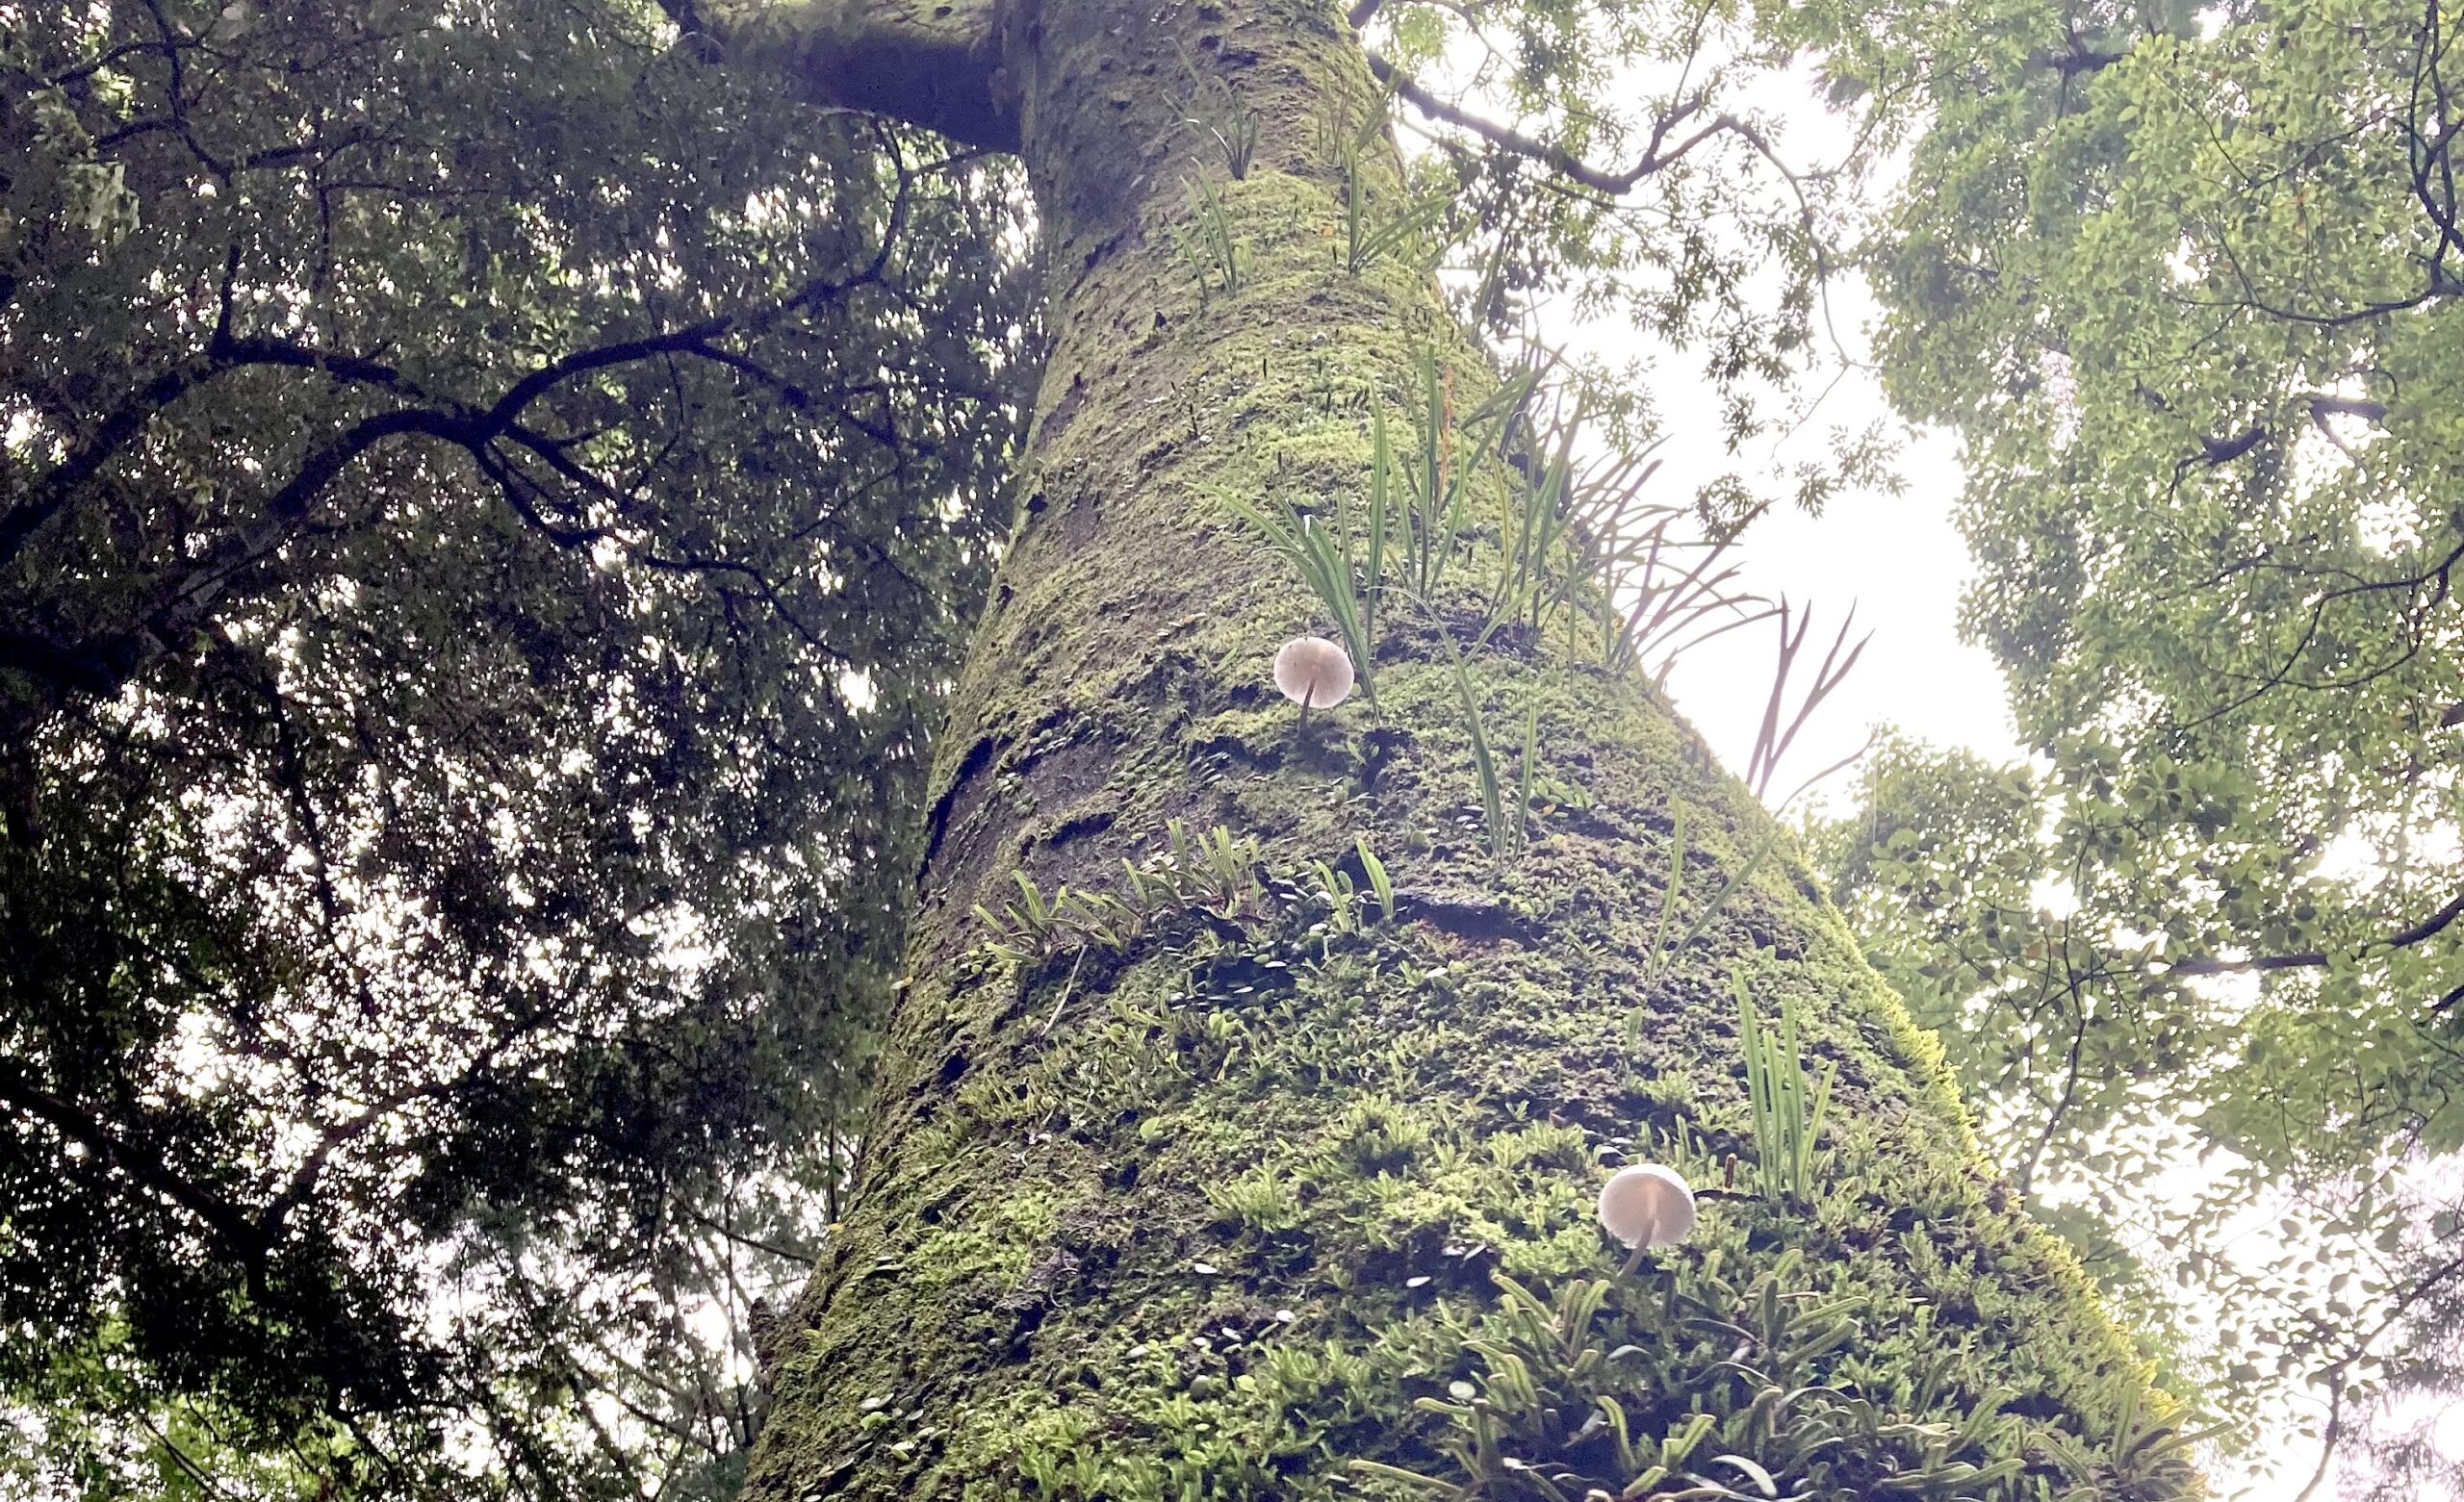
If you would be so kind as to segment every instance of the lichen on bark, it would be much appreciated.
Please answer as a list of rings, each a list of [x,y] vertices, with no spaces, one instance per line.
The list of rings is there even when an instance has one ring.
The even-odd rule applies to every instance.
[[[1749,1404],[1739,1365],[1781,1369],[1782,1352],[1684,1357],[1671,1308],[1853,1309],[1854,1336],[1787,1368],[1916,1419],[1975,1420],[1974,1457],[2016,1460],[2002,1495],[2095,1483],[2113,1497],[2190,1495],[2195,1482],[2147,1438],[2173,1416],[2066,1254],[1983,1167],[1932,1040],[1914,1030],[1795,864],[1767,861],[1673,964],[1654,959],[1678,805],[1688,810],[1687,891],[1707,892],[1767,839],[1768,818],[1650,691],[1537,641],[1491,646],[1469,670],[1495,724],[1537,712],[1547,771],[1585,793],[1501,860],[1480,834],[1446,606],[1391,618],[1377,653],[1378,716],[1358,702],[1299,722],[1270,686],[1269,662],[1316,607],[1279,564],[1227,524],[1217,496],[1359,493],[1369,467],[1368,404],[1401,408],[1423,360],[1435,358],[1470,395],[1490,379],[1424,276],[1393,259],[1348,272],[1338,250],[1341,180],[1321,125],[1329,97],[1373,97],[1350,32],[1322,5],[1049,0],[1001,16],[993,84],[1032,179],[1048,248],[1052,344],[1022,483],[1021,525],[955,697],[934,777],[929,854],[852,1207],[773,1351],[776,1403],[750,1483],[756,1497],[1306,1497],[1413,1492],[1402,1471],[1513,1495],[1527,1470],[1479,1477],[1475,1430],[1505,1421],[1519,1286],[1546,1306],[1617,1271],[1589,1202],[1617,1160],[1657,1155],[1715,1187],[1751,1150],[1731,974],[1800,1000],[1812,1052],[1839,1069],[1826,1180],[1811,1205],[1710,1198],[1696,1239],[1604,1293],[1585,1331],[1637,1333],[1669,1362],[1637,1424]],[[1398,920],[1330,937],[1298,888],[1273,888],[1250,914],[1163,923],[1131,949],[1038,965],[994,961],[975,911],[1022,872],[1041,890],[1107,885],[1121,859],[1149,854],[1172,819],[1254,838],[1270,874],[1343,863],[1365,835],[1404,888]],[[1257,156],[1238,180],[1186,125],[1194,74],[1213,78],[1262,121]],[[1233,287],[1183,251],[1202,172],[1246,259]],[[1518,1464],[1592,1465],[1610,1441],[1546,1402],[1567,1431]],[[1922,1444],[1871,1439],[1876,1465]]]

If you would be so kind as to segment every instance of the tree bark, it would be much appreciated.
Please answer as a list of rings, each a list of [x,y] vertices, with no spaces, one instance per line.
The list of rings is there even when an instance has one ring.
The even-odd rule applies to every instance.
[[[1997,1407],[2100,1453],[2145,1379],[2071,1260],[1984,1168],[1938,1061],[1795,862],[1776,853],[1669,963],[1657,958],[1770,833],[1769,819],[1647,689],[1527,639],[1473,654],[1470,675],[1493,728],[1538,715],[1541,770],[1589,800],[1534,819],[1529,846],[1502,860],[1488,852],[1444,613],[1387,612],[1374,715],[1359,700],[1301,718],[1269,681],[1277,645],[1319,623],[1292,573],[1227,525],[1213,497],[1360,494],[1370,463],[1369,403],[1403,411],[1433,350],[1467,407],[1489,379],[1424,275],[1392,260],[1347,271],[1329,110],[1375,99],[1356,38],[1329,6],[1299,0],[1043,0],[990,16],[827,6],[768,13],[724,39],[732,60],[784,69],[808,100],[891,110],[927,39],[956,65],[904,112],[1024,158],[1047,241],[1051,346],[1021,485],[1023,522],[978,633],[939,747],[906,983],[886,1031],[877,1104],[849,1212],[772,1351],[776,1402],[751,1474],[752,1497],[1334,1496],[1410,1491],[1355,1460],[1501,1489],[1448,1452],[1478,1420],[1414,1405],[1494,1378],[1505,1273],[1542,1295],[1620,1271],[1590,1201],[1618,1160],[1664,1158],[1716,1190],[1753,1152],[1732,974],[1746,965],[1766,1006],[1784,991],[1806,1011],[1809,1054],[1838,1068],[1826,1176],[1812,1204],[1707,1196],[1696,1238],[1615,1286],[1604,1322],[1628,1318],[1659,1288],[1780,1278],[1855,1306],[1857,1332],[1823,1373],[1922,1415],[1929,1368],[1961,1412]],[[1235,916],[1168,911],[1135,943],[1008,963],[987,946],[1022,940],[982,921],[1017,888],[1117,890],[1176,820],[1254,840],[1267,889]],[[1392,867],[1400,911],[1356,936],[1316,934],[1300,876],[1320,861],[1361,880],[1360,837]],[[1218,195],[1246,265],[1230,291],[1187,250],[1196,179]],[[1243,179],[1204,126],[1227,98],[1257,114],[1261,138]],[[1690,827],[1678,921],[1660,928],[1680,804]],[[1593,1433],[1518,1462],[1587,1467],[1604,1442]],[[2174,1469],[2123,1495],[2168,1496],[2193,1485]],[[1733,1366],[1779,1364],[1740,1345]],[[2032,1474],[2064,1472],[2031,1446]]]

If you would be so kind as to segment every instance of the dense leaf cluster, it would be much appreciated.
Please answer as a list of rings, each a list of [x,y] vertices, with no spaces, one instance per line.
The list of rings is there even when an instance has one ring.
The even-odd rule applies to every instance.
[[[2307,0],[2289,6],[1806,8],[1848,89],[1921,102],[1928,120],[1874,249],[1885,370],[1901,408],[1960,434],[1969,478],[1963,520],[1980,567],[1966,624],[2005,666],[2021,734],[2042,759],[2033,773],[1900,748],[1872,770],[1866,813],[1834,842],[1841,898],[1923,1019],[1944,1030],[2022,1182],[2060,1199],[2120,1188],[2147,1235],[2127,1250],[2221,1312],[2208,1341],[2221,1407],[2239,1411],[2286,1388],[2318,1398],[2330,1437],[2429,1372],[2401,1352],[2452,1347],[2432,1311],[2453,1308],[2455,1153],[2464,1138],[2464,614],[2454,591],[2464,560],[2456,207],[2452,178],[2464,83],[2452,7],[2431,0]],[[2253,1221],[2277,1219],[2278,1256],[2251,1256]]]
[[[1581,1495],[1688,1497],[1709,1502],[1882,1496],[1938,1499],[2154,1498],[2181,1496],[2194,1437],[2126,1384],[2116,1384],[2114,1431],[2095,1446],[2006,1411],[2012,1392],[1965,1393],[1959,1379],[1970,1337],[1933,1328],[1932,1310],[1918,1315],[1916,1337],[1932,1341],[1932,1356],[1912,1368],[1866,1360],[1868,1309],[1857,1295],[1829,1296],[1794,1248],[1742,1286],[1715,1251],[1699,1265],[1569,1281],[1546,1299],[1501,1272],[1498,1308],[1464,1344],[1483,1363],[1479,1381],[1451,1383],[1447,1400],[1424,1396],[1418,1406],[1450,1421],[1445,1449],[1463,1478],[1452,1486],[1393,1467],[1363,1465],[1452,1497],[1559,1499]]]
[[[105,1494],[221,1482],[305,1492],[484,1486],[542,1496],[718,1486],[757,1418],[746,1328],[757,1300],[809,1253],[834,1175],[866,1023],[893,975],[923,732],[986,570],[1028,344],[1021,224],[1005,173],[864,124],[783,108],[680,52],[657,13],[621,1],[241,5],[135,1],[0,7],[0,1379],[13,1473]]]

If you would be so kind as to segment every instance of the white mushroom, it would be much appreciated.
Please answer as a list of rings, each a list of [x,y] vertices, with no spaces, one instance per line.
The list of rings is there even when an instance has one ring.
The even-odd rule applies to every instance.
[[[1637,1251],[1678,1244],[1690,1235],[1697,1221],[1694,1194],[1686,1181],[1673,1169],[1659,1164],[1641,1164],[1623,1168],[1606,1182],[1599,1195],[1596,1212],[1603,1227],[1619,1242]]]
[[[1273,681],[1287,698],[1302,705],[1304,710],[1332,707],[1349,697],[1354,684],[1354,668],[1342,645],[1322,638],[1300,636],[1284,643],[1273,662]]]

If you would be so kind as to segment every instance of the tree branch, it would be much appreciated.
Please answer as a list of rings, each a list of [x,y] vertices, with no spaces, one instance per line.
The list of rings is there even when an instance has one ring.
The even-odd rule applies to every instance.
[[[2324,967],[2332,962],[2338,952],[2316,950],[2233,959],[2194,955],[2169,965],[2164,973],[2169,976],[2197,977]],[[2348,953],[2356,959],[2374,954],[2413,947],[2433,938],[2464,917],[2464,891],[2423,920],[2385,938],[2370,941]]]
[[[36,1085],[13,1068],[0,1070],[0,1102],[25,1116],[44,1122],[101,1161],[192,1212],[230,1245],[249,1269],[252,1280],[262,1273],[267,1244],[256,1224],[241,1209],[174,1172],[160,1156],[136,1147],[114,1135],[99,1120]]]
[[[994,7],[984,0],[813,0],[795,6],[772,6],[761,0],[660,0],[698,56],[729,65],[766,72],[784,81],[800,101],[824,108],[855,111],[904,120],[974,146],[1008,152],[1019,150],[1018,122],[996,89],[1000,45]]]
[[[1679,127],[1701,115],[1707,104],[1700,96],[1682,103],[1658,117],[1641,157],[1628,170],[1614,171],[1595,165],[1566,150],[1473,113],[1440,97],[1399,70],[1373,49],[1365,54],[1373,75],[1424,115],[1469,131],[1506,150],[1541,164],[1570,181],[1610,196],[1622,196],[1645,179],[1672,165],[1710,138],[1724,134],[1736,136],[1793,180],[1795,175],[1782,165],[1767,140],[1752,124],[1724,112],[1673,142],[1670,139]]]
[[[218,323],[204,354],[155,376],[102,420],[90,438],[40,478],[29,496],[0,515],[0,565],[14,560],[38,528],[64,506],[70,496],[142,432],[153,418],[196,389],[239,369],[268,366],[320,371],[341,382],[373,385],[411,397],[424,395],[398,370],[380,361],[285,340],[231,336],[226,319]]]
[[[316,499],[366,453],[398,437],[421,436],[449,442],[484,460],[487,447],[507,437],[538,454],[571,481],[603,491],[604,486],[523,425],[524,413],[553,390],[579,375],[662,356],[686,355],[736,366],[720,341],[761,334],[885,277],[908,212],[909,175],[905,170],[878,251],[866,266],[842,280],[812,279],[776,303],[566,354],[520,375],[493,403],[478,409],[454,401],[393,409],[363,419],[307,457],[289,481],[267,499],[261,513],[165,584],[139,624],[65,641],[24,630],[0,630],[0,667],[25,674],[61,691],[109,696],[195,630],[234,579],[295,536]],[[248,365],[305,369],[413,397],[424,395],[398,371],[379,361],[268,338],[236,338],[218,328],[205,354],[155,378],[103,422],[94,439],[42,478],[31,498],[0,517],[0,563],[5,563],[159,413],[207,380]],[[668,567],[714,568],[701,559],[681,565],[652,559]],[[526,514],[526,520],[553,531],[544,518]]]

